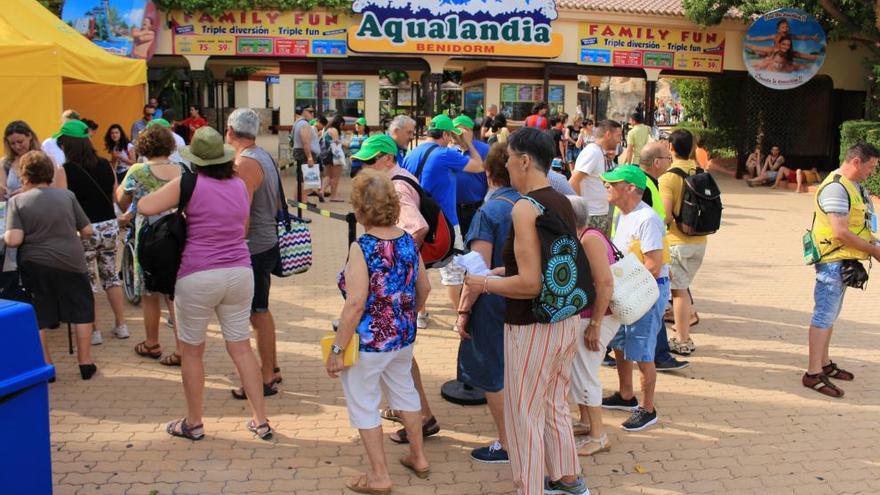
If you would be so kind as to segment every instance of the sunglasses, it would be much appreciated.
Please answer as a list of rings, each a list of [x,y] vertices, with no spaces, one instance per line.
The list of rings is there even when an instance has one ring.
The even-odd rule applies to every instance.
[[[370,166],[375,164],[379,159],[383,158],[387,154],[381,154],[381,153],[368,160],[364,160],[361,162],[365,165]]]

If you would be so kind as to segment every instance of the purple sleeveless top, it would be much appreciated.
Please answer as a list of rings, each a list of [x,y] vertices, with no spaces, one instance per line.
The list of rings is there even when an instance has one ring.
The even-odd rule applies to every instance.
[[[187,238],[178,275],[178,279],[196,272],[222,268],[239,267],[251,267],[250,255],[245,239],[245,224],[249,216],[249,204],[246,187],[243,181],[237,177],[225,180],[219,180],[199,174],[192,197],[186,208],[187,222]]]

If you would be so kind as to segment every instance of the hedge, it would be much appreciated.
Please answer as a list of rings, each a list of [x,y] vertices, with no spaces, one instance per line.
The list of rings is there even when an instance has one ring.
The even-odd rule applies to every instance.
[[[864,141],[880,148],[880,122],[876,121],[859,120],[845,121],[841,126],[840,153],[840,162],[844,161],[847,148],[860,141]],[[875,196],[880,196],[880,170],[876,170],[874,174],[867,179],[864,184],[870,193]]]
[[[693,134],[696,141],[701,136],[704,142],[704,146],[711,154],[714,149],[728,148],[732,147],[727,142],[725,130],[713,127],[703,127],[698,123],[690,121],[685,121],[676,126],[674,130],[681,129],[686,130]]]

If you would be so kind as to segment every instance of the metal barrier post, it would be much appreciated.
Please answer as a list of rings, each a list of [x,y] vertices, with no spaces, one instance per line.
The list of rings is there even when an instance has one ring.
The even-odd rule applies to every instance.
[[[356,241],[357,233],[357,221],[354,213],[351,212],[346,215],[346,221],[348,225],[348,244],[349,246]]]
[[[303,179],[302,175],[302,171],[298,162],[299,161],[292,159],[295,170],[295,174],[297,185],[297,194],[296,201],[299,203],[305,203],[305,198],[303,198],[303,192],[302,183]],[[297,206],[297,215],[299,218],[303,218],[303,212],[301,207]]]

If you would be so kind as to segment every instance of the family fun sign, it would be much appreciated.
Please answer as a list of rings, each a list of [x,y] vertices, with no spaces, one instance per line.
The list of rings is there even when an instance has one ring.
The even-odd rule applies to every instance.
[[[419,2],[412,0],[355,0],[352,7],[354,12],[362,15],[360,22],[349,30],[348,43],[352,51],[372,53],[457,54],[541,58],[553,58],[562,54],[563,40],[560,34],[552,32],[551,23],[557,16],[555,0],[440,0],[432,2]]]

